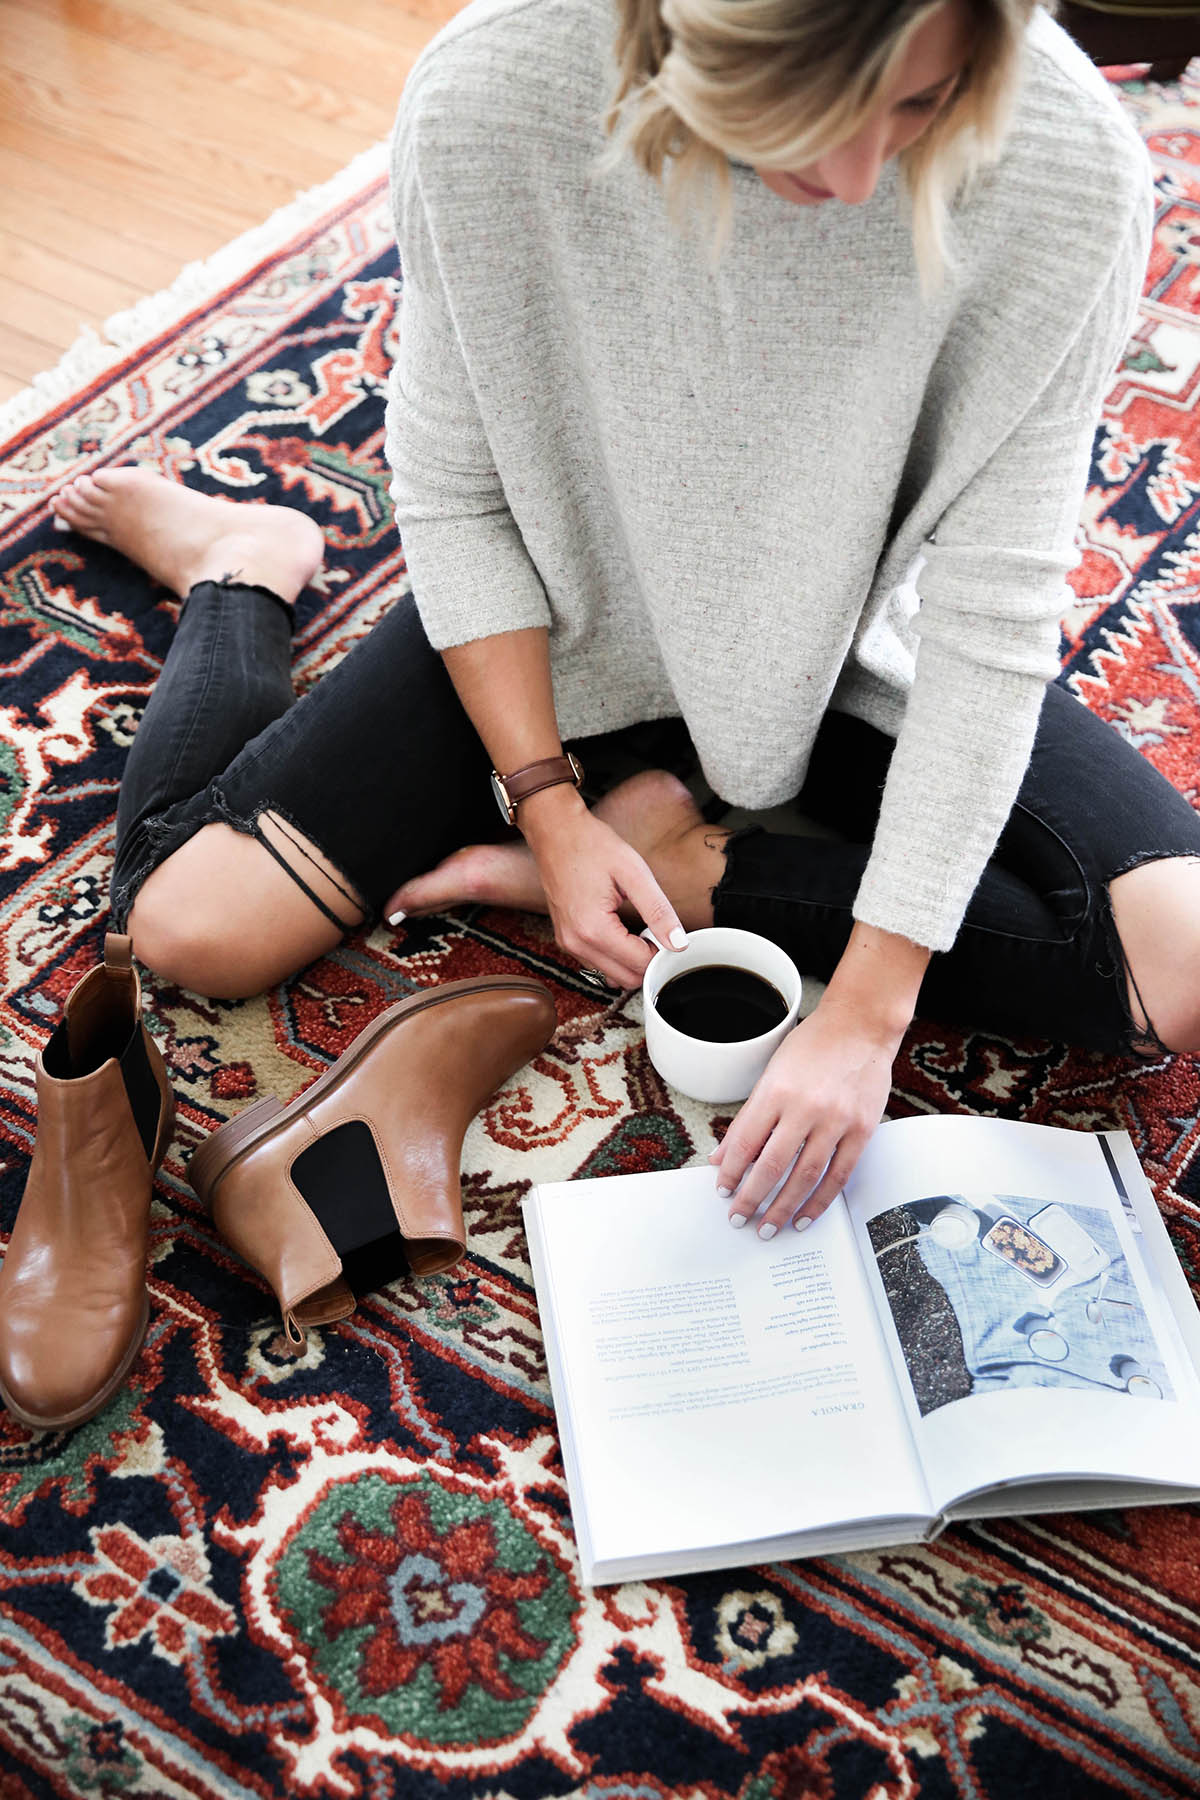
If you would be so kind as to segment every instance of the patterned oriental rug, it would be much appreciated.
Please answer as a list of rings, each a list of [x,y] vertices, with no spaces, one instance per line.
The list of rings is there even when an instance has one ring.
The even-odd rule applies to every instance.
[[[984,1523],[948,1532],[936,1545],[586,1593],[580,1584],[518,1207],[530,1181],[680,1165],[710,1140],[714,1113],[665,1090],[647,1063],[637,1005],[604,1011],[534,918],[471,909],[360,937],[262,1000],[217,1004],[151,979],[147,1005],[179,1098],[179,1132],[158,1186],[152,1229],[152,1330],[127,1389],[101,1417],[72,1434],[33,1435],[0,1421],[0,1800],[53,1796],[473,1800],[571,1795],[592,1800],[1006,1800],[1042,1790],[1068,1796],[1186,1796],[1200,1792],[1200,1519],[1184,1508]],[[77,472],[136,458],[202,490],[307,507],[325,527],[329,563],[299,614],[297,683],[306,688],[406,587],[386,497],[381,408],[399,285],[379,156],[372,154],[328,188],[94,338],[0,418],[2,941],[0,1230],[11,1229],[34,1133],[33,1062],[71,984],[99,954],[121,764],[174,627],[177,605],[108,553],[51,531],[47,501]],[[552,984],[562,1024],[556,1040],[471,1127],[463,1166],[470,1255],[451,1276],[392,1282],[289,1360],[265,1288],[217,1241],[183,1175],[193,1147],[256,1095],[290,1095],[328,1065],[377,1011],[408,992],[479,971],[529,970]],[[1158,226],[1143,311],[1098,436],[1063,647],[1064,680],[1195,800],[1200,716],[1200,83],[1151,90],[1125,70],[1122,91],[1160,170]],[[893,1112],[962,1111],[1132,1132],[1186,1270],[1200,1280],[1200,1072],[1190,1059],[1129,1062],[917,1024],[897,1066]]]

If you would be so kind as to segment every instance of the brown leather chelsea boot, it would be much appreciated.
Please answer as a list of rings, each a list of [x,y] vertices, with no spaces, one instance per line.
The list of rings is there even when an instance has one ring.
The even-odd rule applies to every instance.
[[[41,1054],[36,1068],[37,1136],[31,1167],[0,1276],[0,1400],[19,1422],[36,1429],[63,1429],[80,1424],[101,1410],[123,1382],[143,1342],[150,1313],[145,1278],[148,1221],[154,1174],[165,1154],[173,1127],[173,1103],[162,1058],[141,1021],[140,987],[127,936],[107,935],[104,961],[80,980],[67,998],[62,1021]]]
[[[344,1054],[286,1107],[272,1097],[257,1103],[212,1135],[191,1158],[188,1177],[226,1241],[269,1282],[279,1302],[288,1341],[297,1352],[305,1343],[303,1327],[348,1317],[356,1297],[342,1275],[342,1257],[399,1231],[411,1272],[422,1276],[449,1268],[465,1249],[460,1180],[461,1151],[466,1128],[490,1095],[548,1042],[557,1024],[553,1000],[542,983],[518,976],[496,976],[445,984],[396,1003],[368,1025]]]

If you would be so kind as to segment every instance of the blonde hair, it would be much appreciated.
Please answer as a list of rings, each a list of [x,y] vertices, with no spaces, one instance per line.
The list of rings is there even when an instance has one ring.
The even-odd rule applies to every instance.
[[[914,35],[944,0],[616,0],[618,85],[605,123],[614,140],[606,161],[628,151],[655,180],[665,177],[676,213],[683,193],[710,178],[717,190],[717,245],[727,232],[731,209],[730,156],[761,167],[801,169],[856,134]],[[951,257],[948,235],[949,207],[962,185],[999,154],[1014,97],[1022,37],[1037,0],[967,0],[973,17],[972,45],[963,74],[951,97],[899,159],[911,201],[914,249],[922,286],[927,293],[938,287]]]

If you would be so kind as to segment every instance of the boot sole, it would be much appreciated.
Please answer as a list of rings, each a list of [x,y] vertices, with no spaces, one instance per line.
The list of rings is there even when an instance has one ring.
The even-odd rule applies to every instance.
[[[141,1320],[118,1367],[99,1391],[87,1401],[67,1414],[44,1416],[29,1413],[15,1403],[0,1381],[0,1401],[15,1420],[28,1428],[41,1431],[70,1429],[86,1422],[103,1410],[123,1384],[144,1343],[148,1328],[150,1315],[149,1295],[144,1293]]]
[[[315,1102],[337,1088],[375,1043],[397,1023],[462,995],[506,990],[549,997],[545,985],[531,978],[496,976],[457,981],[410,997],[386,1009],[362,1031],[342,1057],[285,1106],[274,1096],[263,1098],[211,1135],[194,1153],[188,1165],[188,1179],[205,1210],[211,1215],[216,1190],[221,1180],[244,1155],[276,1134]]]

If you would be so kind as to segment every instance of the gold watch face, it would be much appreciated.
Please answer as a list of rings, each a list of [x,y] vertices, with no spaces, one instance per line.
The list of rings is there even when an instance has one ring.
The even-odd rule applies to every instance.
[[[497,771],[493,770],[491,774],[491,782],[492,790],[501,814],[507,824],[511,826],[514,822],[514,811],[512,807],[502,780]]]

